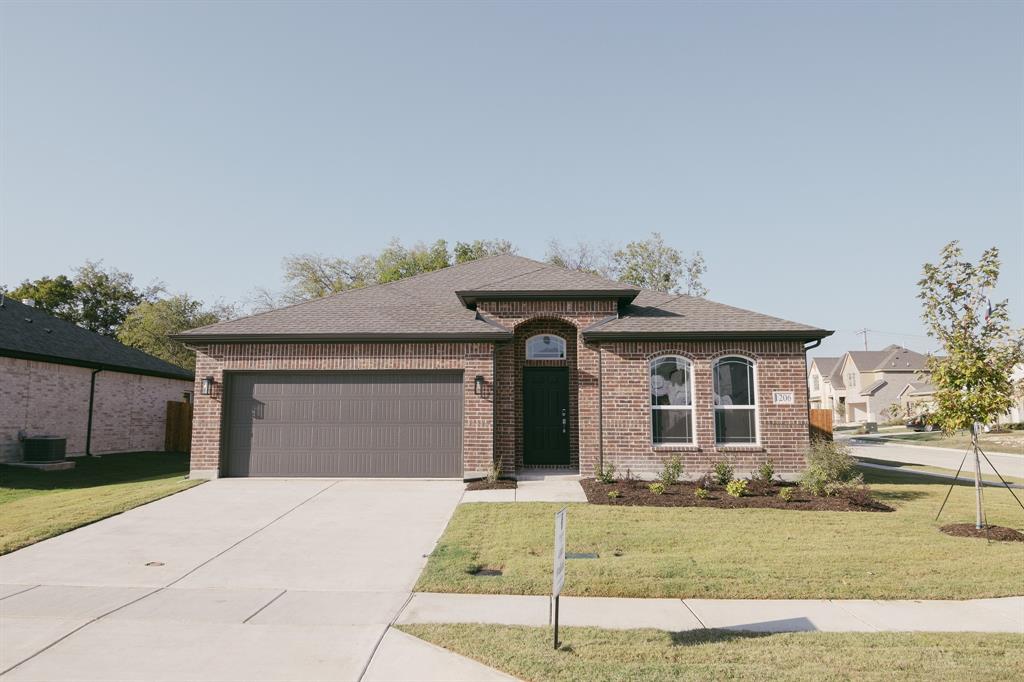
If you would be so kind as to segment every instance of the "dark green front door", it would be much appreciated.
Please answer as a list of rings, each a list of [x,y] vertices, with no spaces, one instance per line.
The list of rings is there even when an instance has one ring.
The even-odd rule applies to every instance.
[[[568,370],[564,367],[541,368],[535,367],[523,368],[523,456],[525,465],[569,465]]]

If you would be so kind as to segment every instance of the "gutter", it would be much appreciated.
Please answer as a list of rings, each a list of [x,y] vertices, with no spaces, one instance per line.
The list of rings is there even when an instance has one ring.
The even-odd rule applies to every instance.
[[[90,389],[88,409],[87,431],[86,435],[85,456],[92,457],[91,448],[92,429],[93,423],[94,401],[96,376],[103,369],[93,369],[90,378]]]
[[[178,374],[156,370],[149,370],[141,368],[101,363],[58,356],[7,349],[0,349],[0,357],[8,357],[57,364],[121,373],[155,377],[194,382],[194,374]]]
[[[674,341],[697,340],[753,340],[766,341],[795,340],[807,342],[816,341],[820,344],[820,340],[831,335],[835,332],[828,330],[758,332],[730,331],[712,332],[622,332],[594,330],[583,332],[584,338],[589,341],[642,340],[663,340]]]
[[[507,331],[496,330],[487,332],[474,332],[465,334],[451,333],[376,333],[354,334],[321,333],[311,334],[190,334],[186,333],[169,335],[170,339],[184,343],[264,343],[291,344],[315,342],[321,343],[380,342],[384,343],[434,341],[461,342],[513,340],[514,335]]]

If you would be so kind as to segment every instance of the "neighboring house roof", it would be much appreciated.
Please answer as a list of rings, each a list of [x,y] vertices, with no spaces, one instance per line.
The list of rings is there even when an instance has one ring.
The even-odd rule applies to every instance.
[[[193,373],[137,349],[126,346],[110,337],[104,336],[55,317],[39,309],[6,297],[0,307],[0,356],[4,356],[136,374],[155,376],[192,381],[194,377]]]
[[[839,357],[828,357],[820,356],[812,359],[811,365],[817,367],[818,371],[822,376],[825,381],[829,381],[831,373],[835,370],[839,362],[843,358]]]
[[[907,384],[898,396],[908,395],[915,396],[920,396],[933,395],[935,391],[935,386],[928,382],[912,382]]]
[[[862,396],[872,396],[876,392],[888,383],[883,379],[879,379],[874,382],[864,389],[860,394]]]
[[[513,255],[497,255],[388,283],[344,291],[324,298],[188,331],[174,337],[183,341],[242,341],[323,339],[364,340],[443,339],[474,340],[510,340],[513,332],[472,309],[477,300],[515,298],[617,298],[620,302],[620,313],[583,331],[587,338],[649,338],[668,335],[674,338],[790,338],[810,341],[830,335],[829,331],[715,303],[706,299],[642,290],[591,274],[575,271]]]
[[[850,351],[848,354],[851,360],[860,372],[868,372],[873,370],[891,353],[890,349],[879,351]]]

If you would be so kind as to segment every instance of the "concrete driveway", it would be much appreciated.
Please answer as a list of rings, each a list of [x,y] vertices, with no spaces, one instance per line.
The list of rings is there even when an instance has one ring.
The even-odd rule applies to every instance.
[[[940,467],[950,469],[953,474],[964,459],[964,450],[912,445],[902,445],[897,443],[876,441],[853,437],[847,440],[854,456],[895,462],[916,464]],[[998,469],[999,473],[1004,476],[1024,478],[1024,456],[989,452],[987,457]],[[964,463],[964,471],[972,473],[974,469],[973,456],[969,456]],[[983,457],[981,461],[983,473],[994,474],[991,467]]]
[[[384,634],[407,600],[413,584],[464,491],[461,482],[440,481],[276,480],[217,480],[0,558],[0,670],[4,680],[339,680],[403,678],[394,658],[434,661],[445,653],[395,632]],[[452,658],[446,679],[484,679],[491,671],[464,659]],[[378,663],[370,658],[388,647],[398,647]],[[430,663],[423,663],[423,676],[429,676]]]

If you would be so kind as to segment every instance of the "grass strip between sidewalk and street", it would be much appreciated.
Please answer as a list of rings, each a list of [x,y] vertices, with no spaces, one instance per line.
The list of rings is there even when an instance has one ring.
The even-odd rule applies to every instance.
[[[571,553],[597,553],[597,559],[569,559],[564,594],[581,596],[784,599],[959,599],[1012,596],[1023,594],[1024,543],[992,542],[943,534],[939,526],[974,521],[974,489],[969,483],[956,484],[939,522],[934,519],[951,482],[913,474],[864,470],[877,498],[897,509],[891,513],[738,509],[623,507],[569,504],[566,550]],[[551,589],[553,514],[564,505],[548,503],[468,503],[459,505],[421,575],[415,590],[429,592],[546,595]],[[1006,489],[984,488],[989,523],[1024,530],[1024,512]],[[500,575],[473,575],[481,567],[502,571]]]
[[[597,682],[683,680],[773,680],[783,682],[802,682],[806,680],[966,680],[1007,681],[1024,679],[1024,652],[1020,635],[983,633],[837,633],[814,632],[771,634],[717,630],[699,630],[675,633],[653,630],[614,630],[572,627],[560,628],[561,650],[553,650],[551,628],[473,624],[417,624],[397,626],[403,631],[529,682]]]

